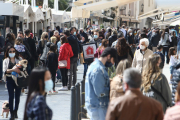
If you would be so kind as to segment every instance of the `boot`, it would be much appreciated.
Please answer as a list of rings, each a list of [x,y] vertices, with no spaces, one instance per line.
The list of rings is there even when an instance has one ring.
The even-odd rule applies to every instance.
[[[10,112],[11,116],[10,114],[10,119],[8,120],[15,120],[14,116],[14,112]]]
[[[14,110],[14,118],[18,118],[17,111],[18,110]]]

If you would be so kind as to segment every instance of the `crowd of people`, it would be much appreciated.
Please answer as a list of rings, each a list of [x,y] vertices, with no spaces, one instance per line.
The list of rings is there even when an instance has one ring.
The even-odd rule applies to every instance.
[[[142,120],[150,120],[155,119],[159,120],[180,119],[178,109],[180,109],[180,83],[178,84],[180,77],[177,78],[178,69],[180,68],[180,64],[178,64],[178,51],[180,48],[178,38],[180,38],[177,33],[180,32],[171,27],[167,27],[163,31],[158,28],[145,29],[134,29],[123,25],[120,27],[103,29],[94,29],[90,26],[85,29],[79,29],[72,27],[63,31],[58,26],[55,30],[51,30],[49,26],[46,32],[42,33],[40,40],[34,40],[31,30],[19,31],[17,37],[12,33],[7,34],[6,39],[0,38],[0,61],[2,64],[0,71],[0,77],[5,81],[9,96],[10,120],[18,117],[17,113],[20,100],[20,93],[25,91],[28,94],[25,107],[24,116],[24,120],[33,119],[41,120],[52,119],[52,110],[46,103],[46,95],[51,94],[56,94],[60,91],[67,91],[77,83],[77,71],[78,61],[84,65],[83,79],[85,80],[85,107],[91,120],[117,120],[124,119],[129,120],[133,119]],[[27,72],[30,76],[29,80],[29,84],[27,88],[19,88],[11,77],[6,75],[13,72],[20,73],[21,71],[14,66],[24,59],[28,60],[27,68]],[[97,49],[94,53],[94,59],[88,62],[84,60],[83,48],[82,46],[89,43],[96,43]],[[170,77],[171,83],[168,83],[166,76],[162,73],[165,62],[170,65]],[[57,90],[55,82],[62,81],[62,87]],[[168,84],[173,84],[172,93]],[[116,70],[112,71],[113,66]],[[15,100],[15,108],[14,105],[14,98]]]

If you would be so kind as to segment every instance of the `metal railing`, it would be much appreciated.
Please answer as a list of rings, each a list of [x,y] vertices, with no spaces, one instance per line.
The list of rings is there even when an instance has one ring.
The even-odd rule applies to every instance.
[[[81,120],[81,118],[87,118],[86,115],[87,112],[86,111],[84,108],[85,104],[85,80],[80,81],[82,82],[76,83],[76,85],[71,88],[71,107],[70,116],[70,120]]]

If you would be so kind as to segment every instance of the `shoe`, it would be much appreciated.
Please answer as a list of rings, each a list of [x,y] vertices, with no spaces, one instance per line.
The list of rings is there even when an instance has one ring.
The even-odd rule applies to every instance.
[[[68,90],[67,86],[61,88],[57,91],[68,91]]]
[[[14,110],[14,118],[17,119],[18,118],[17,111],[18,110]]]
[[[52,92],[55,94],[57,94],[59,92],[55,90],[55,91]]]
[[[14,112],[10,112],[10,119],[8,120],[15,120],[14,116]]]
[[[54,94],[54,92],[53,94],[50,90],[48,93],[48,95],[50,95]]]

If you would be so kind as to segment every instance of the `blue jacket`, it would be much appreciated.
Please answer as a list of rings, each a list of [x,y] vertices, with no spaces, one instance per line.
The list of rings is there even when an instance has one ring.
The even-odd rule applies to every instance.
[[[95,59],[95,60],[90,66],[88,69],[86,77],[85,86],[85,107],[88,108],[88,107],[95,108],[103,107],[106,108],[108,107],[109,100],[110,82],[109,78],[108,73],[105,66],[104,66],[102,62],[97,59]]]

